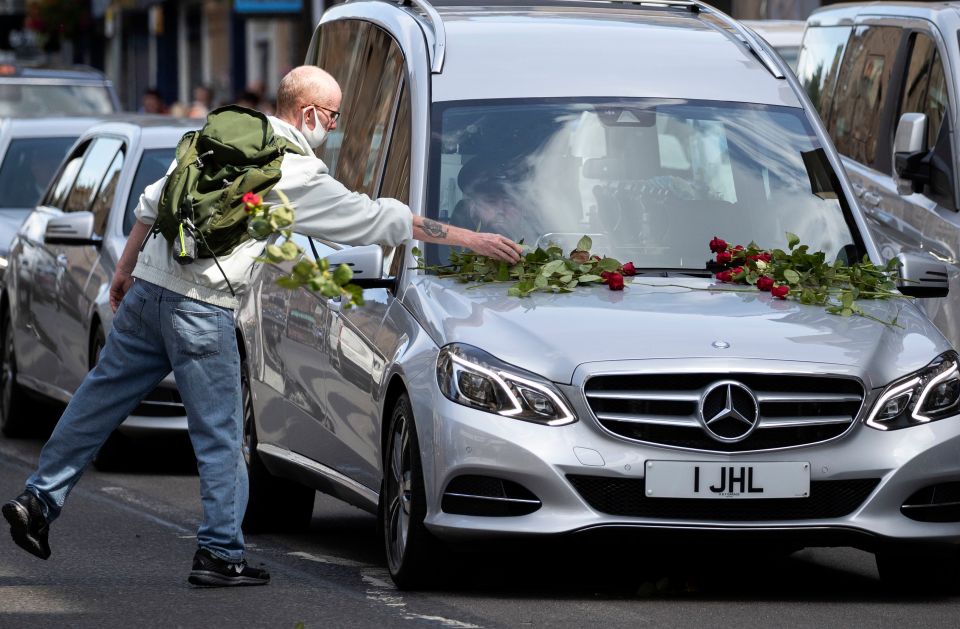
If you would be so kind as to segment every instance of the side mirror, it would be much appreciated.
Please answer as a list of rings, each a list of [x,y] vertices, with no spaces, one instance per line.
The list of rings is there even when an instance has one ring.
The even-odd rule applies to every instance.
[[[372,288],[391,288],[394,284],[394,279],[383,279],[383,249],[378,245],[367,245],[339,250],[326,257],[332,269],[344,263],[353,270],[353,283],[365,289]]]
[[[921,298],[938,298],[947,296],[949,289],[949,278],[946,266],[927,257],[917,254],[900,252],[897,257],[900,264],[900,280],[898,288],[904,295]]]
[[[931,171],[928,158],[929,152],[926,147],[927,115],[919,113],[907,113],[902,115],[898,123],[894,143],[894,166],[897,176],[911,184],[911,189],[900,193],[911,192],[921,192],[923,188],[930,180]]]
[[[57,245],[73,245],[77,246],[88,245],[100,246],[103,240],[94,233],[94,215],[87,211],[81,211],[68,214],[50,220],[46,226],[44,240],[46,244]]]

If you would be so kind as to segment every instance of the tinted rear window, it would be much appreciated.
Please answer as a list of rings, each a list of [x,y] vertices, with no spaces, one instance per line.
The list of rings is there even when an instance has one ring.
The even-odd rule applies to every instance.
[[[145,188],[164,176],[174,159],[175,155],[175,148],[164,148],[162,149],[150,149],[144,151],[128,196],[126,211],[124,217],[123,226],[124,236],[129,234],[136,220],[136,216],[134,211]]]
[[[76,114],[91,115],[109,113],[115,111],[108,87],[95,85],[50,84],[17,82],[0,82],[0,117],[11,117],[20,115],[57,114]]]
[[[54,138],[30,138],[16,139],[11,142],[0,166],[0,188],[3,192],[0,196],[0,208],[31,208],[38,204],[42,195],[67,151],[74,142],[77,137],[56,137]]]

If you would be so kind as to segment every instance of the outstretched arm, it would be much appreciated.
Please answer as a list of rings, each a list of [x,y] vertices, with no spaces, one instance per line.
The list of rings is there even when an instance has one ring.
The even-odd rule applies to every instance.
[[[522,247],[506,237],[498,234],[472,231],[442,223],[414,214],[413,219],[413,238],[427,242],[465,247],[479,253],[505,262],[514,263],[518,262],[522,253]]]

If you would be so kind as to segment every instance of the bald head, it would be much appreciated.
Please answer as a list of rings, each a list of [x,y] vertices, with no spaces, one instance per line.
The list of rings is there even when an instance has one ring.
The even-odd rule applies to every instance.
[[[280,82],[277,94],[277,116],[296,126],[300,121],[302,109],[310,105],[316,105],[338,112],[342,96],[341,90],[336,80],[327,72],[315,66],[304,65],[294,68]]]

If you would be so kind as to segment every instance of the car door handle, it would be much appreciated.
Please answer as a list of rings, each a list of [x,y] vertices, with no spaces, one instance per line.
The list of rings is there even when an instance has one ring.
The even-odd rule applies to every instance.
[[[868,205],[874,207],[879,207],[882,200],[880,196],[874,193],[870,192],[865,192],[862,196],[863,201]]]

